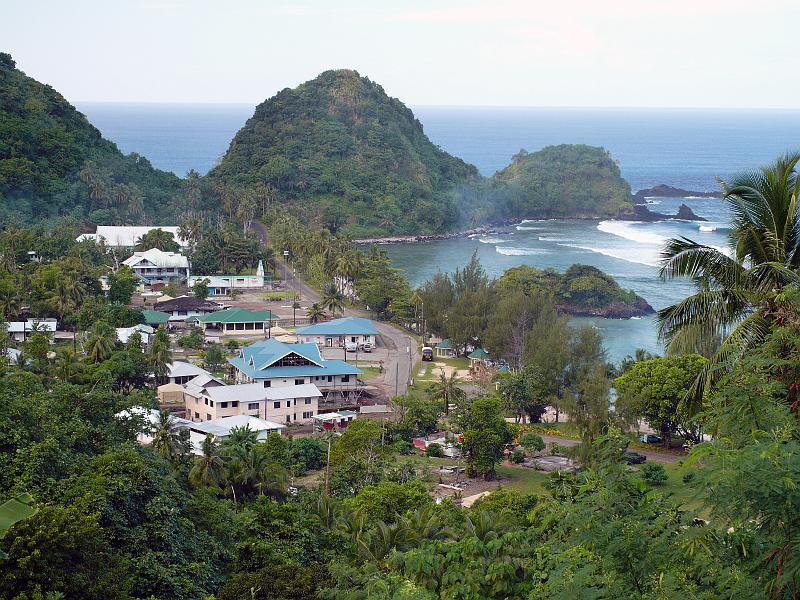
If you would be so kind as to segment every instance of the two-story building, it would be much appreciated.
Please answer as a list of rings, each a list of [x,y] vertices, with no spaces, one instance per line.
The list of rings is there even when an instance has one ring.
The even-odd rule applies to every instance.
[[[236,371],[236,381],[240,383],[256,383],[265,388],[272,388],[312,384],[316,385],[323,393],[352,391],[359,386],[358,376],[362,372],[352,364],[341,360],[323,359],[317,345],[313,343],[286,344],[274,339],[269,339],[256,342],[242,349],[239,357],[227,359]]]
[[[209,296],[224,296],[229,295],[234,291],[241,291],[253,289],[260,289],[264,287],[266,278],[262,260],[259,261],[255,275],[240,275],[236,274],[224,275],[197,275],[189,277],[187,284],[190,288],[200,281],[206,281]]]
[[[222,308],[222,304],[205,299],[185,295],[160,301],[155,305],[156,311],[149,311],[152,313],[166,313],[168,321],[172,323],[186,321],[192,317],[201,317],[218,311]],[[150,314],[146,316],[154,317]]]
[[[272,422],[289,424],[307,422],[319,413],[318,399],[323,395],[315,385],[307,384],[279,387],[264,387],[260,382],[230,385],[207,385],[198,390],[187,385],[184,394],[187,418],[194,422],[210,421],[240,415],[254,416]]]
[[[146,251],[136,252],[122,263],[131,268],[135,274],[149,284],[163,282],[187,280],[189,276],[189,263],[188,258],[178,253],[170,252],[165,252],[157,248],[152,248]]]

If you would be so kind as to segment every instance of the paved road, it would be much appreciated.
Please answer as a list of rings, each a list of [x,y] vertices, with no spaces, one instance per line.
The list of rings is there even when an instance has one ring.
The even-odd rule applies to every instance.
[[[647,457],[647,459],[662,463],[673,464],[684,457],[680,455],[664,452],[636,449],[635,451]],[[555,443],[568,447],[573,447],[579,445],[580,441],[572,439],[553,436],[542,435],[542,439],[547,444]]]
[[[379,332],[378,344],[385,347],[389,350],[388,358],[384,365],[384,373],[373,379],[369,383],[379,389],[382,395],[388,398],[405,395],[407,391],[409,381],[414,376],[413,367],[419,362],[421,357],[418,350],[417,344],[412,337],[400,329],[387,323],[377,322],[376,325]],[[283,257],[276,253],[275,260],[278,273],[287,275],[286,282],[289,288],[299,293],[303,302],[314,303],[320,300],[320,294],[297,277],[289,266],[283,261]],[[358,316],[372,318],[367,311],[360,309],[348,308],[344,311],[346,316]],[[263,224],[255,222],[251,226],[261,237],[265,244],[267,243],[267,231]]]

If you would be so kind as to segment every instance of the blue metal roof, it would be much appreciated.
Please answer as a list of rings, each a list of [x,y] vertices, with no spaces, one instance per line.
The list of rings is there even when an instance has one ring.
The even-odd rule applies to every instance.
[[[319,349],[315,343],[286,344],[274,339],[270,339],[256,342],[242,349],[242,357],[228,359],[229,363],[249,377],[257,379],[280,377],[320,376],[353,374],[357,375],[362,372],[356,367],[344,361],[338,360],[324,360],[321,356]],[[291,354],[295,354],[315,364],[311,365],[283,366],[269,366]]]
[[[346,317],[308,326],[297,330],[297,333],[301,335],[377,335],[378,331],[371,320],[359,317]]]

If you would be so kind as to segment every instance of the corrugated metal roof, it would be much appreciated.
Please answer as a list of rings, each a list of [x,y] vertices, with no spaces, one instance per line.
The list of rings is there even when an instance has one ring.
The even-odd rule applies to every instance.
[[[146,323],[151,324],[163,324],[168,322],[170,316],[168,313],[156,310],[147,309],[142,311],[143,316]]]
[[[212,323],[237,323],[260,322],[266,322],[272,320],[279,320],[278,316],[268,310],[264,311],[252,311],[242,308],[237,307],[222,310],[200,316],[191,318],[199,322]]]
[[[376,335],[378,332],[372,321],[368,319],[360,317],[346,317],[308,326],[297,330],[298,334],[305,335]]]
[[[164,268],[176,267],[189,269],[188,258],[178,253],[169,252],[165,252],[157,248],[152,248],[142,252],[136,252],[130,257],[123,261],[123,264],[131,267],[135,267],[145,260],[157,267]]]

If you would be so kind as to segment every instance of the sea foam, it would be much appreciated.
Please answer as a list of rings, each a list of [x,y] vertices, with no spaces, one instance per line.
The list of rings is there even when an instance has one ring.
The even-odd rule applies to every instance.
[[[639,229],[634,226],[640,222],[614,221],[601,221],[597,227],[598,230],[632,241],[642,244],[648,245],[663,246],[668,239],[657,234]]]
[[[524,248],[509,247],[497,246],[495,249],[498,253],[509,256],[539,255],[548,253],[547,251],[542,249]]]

